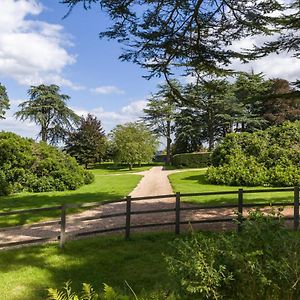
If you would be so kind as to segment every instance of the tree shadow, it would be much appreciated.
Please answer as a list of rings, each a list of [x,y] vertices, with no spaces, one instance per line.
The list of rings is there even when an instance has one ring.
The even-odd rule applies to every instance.
[[[72,285],[76,291],[80,290],[82,282],[87,282],[92,284],[97,291],[102,283],[106,283],[123,292],[125,287],[125,279],[137,293],[150,291],[161,288],[168,288],[173,283],[168,274],[162,253],[169,254],[170,248],[168,242],[175,238],[172,234],[137,235],[129,241],[124,241],[123,237],[102,237],[73,241],[66,244],[66,248],[62,250],[55,245],[49,245],[35,246],[1,252],[0,261],[2,277],[0,286],[5,299],[23,300],[46,299],[46,289],[50,287],[55,288],[62,288],[64,282],[72,279]],[[15,292],[5,288],[8,286],[15,288]],[[9,295],[4,295],[6,290]],[[20,288],[20,293],[17,288]]]

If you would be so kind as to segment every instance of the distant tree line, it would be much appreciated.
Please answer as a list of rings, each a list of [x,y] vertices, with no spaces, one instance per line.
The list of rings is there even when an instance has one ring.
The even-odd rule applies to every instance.
[[[182,97],[177,97],[168,84],[160,85],[157,93],[150,98],[147,106],[144,110],[145,115],[143,119],[153,132],[166,139],[168,161],[172,153],[187,153],[201,150],[206,144],[208,150],[212,150],[218,142],[229,133],[238,132],[253,132],[260,129],[265,129],[271,126],[281,124],[286,121],[300,120],[300,92],[297,87],[286,80],[278,78],[265,80],[263,74],[243,73],[237,77],[236,81],[232,83],[224,79],[218,79],[193,83],[182,86],[177,82],[173,83],[181,93]],[[171,148],[171,139],[174,138],[174,142]]]

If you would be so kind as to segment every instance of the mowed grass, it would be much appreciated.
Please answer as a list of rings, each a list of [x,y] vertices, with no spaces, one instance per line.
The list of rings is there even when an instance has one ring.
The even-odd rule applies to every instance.
[[[169,179],[172,186],[174,192],[188,193],[209,192],[232,191],[237,191],[240,187],[246,190],[261,189],[270,189],[270,187],[254,187],[215,185],[208,183],[205,178],[206,169],[202,169],[204,170],[181,172],[169,175]],[[293,192],[280,192],[276,193],[272,192],[266,192],[264,193],[244,194],[244,201],[248,203],[252,203],[265,202],[269,203],[276,202],[293,202]],[[237,194],[235,195],[225,195],[182,197],[182,200],[189,202],[196,203],[214,204],[237,203]]]
[[[128,175],[111,176],[95,176],[95,180],[92,184],[86,185],[74,191],[55,192],[37,193],[24,193],[16,194],[6,197],[0,197],[0,212],[3,212],[15,210],[37,208],[54,206],[69,203],[79,203],[100,202],[106,200],[115,200],[120,199],[129,194],[136,186],[142,177],[139,175]],[[28,224],[29,223],[47,220],[61,215],[59,211],[50,211],[48,212],[39,212],[35,214],[30,213],[21,215],[16,215],[0,217],[0,227]],[[68,212],[73,212],[78,211],[73,209]]]
[[[79,291],[83,282],[91,283],[98,292],[105,282],[121,292],[128,291],[125,284],[125,279],[136,293],[145,295],[162,288],[167,289],[172,287],[173,282],[167,271],[164,255],[169,253],[171,249],[169,242],[174,240],[174,235],[165,233],[157,233],[155,234],[135,234],[130,241],[126,241],[121,237],[100,237],[67,242],[65,250],[61,250],[56,244],[50,244],[0,252],[0,280],[1,300],[29,300],[46,299],[47,291],[49,287],[61,289],[64,282],[71,280],[75,291]]]
[[[135,173],[150,170],[152,167],[162,165],[160,164],[155,164],[157,163],[149,164],[144,164],[140,166],[136,165],[132,166],[134,167],[130,171],[127,165],[116,165],[112,163],[104,163],[102,164],[98,164],[93,167],[93,170],[94,174],[101,175],[120,174],[131,173]]]

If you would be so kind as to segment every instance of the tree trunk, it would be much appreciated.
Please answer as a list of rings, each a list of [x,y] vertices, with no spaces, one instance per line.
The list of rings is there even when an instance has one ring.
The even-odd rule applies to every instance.
[[[41,135],[42,141],[47,143],[47,128],[43,127],[42,127],[41,131]]]
[[[133,164],[131,163],[129,163],[129,170],[132,170]]]
[[[170,164],[171,160],[171,122],[169,121],[167,121],[167,147],[166,151],[167,151],[166,163],[169,164]]]

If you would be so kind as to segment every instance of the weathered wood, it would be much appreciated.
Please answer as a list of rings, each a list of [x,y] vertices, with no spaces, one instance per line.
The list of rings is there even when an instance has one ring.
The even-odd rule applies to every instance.
[[[66,239],[66,206],[64,205],[62,205],[61,209],[61,213],[60,230],[60,247],[63,248],[64,248],[65,243]]]
[[[243,219],[243,189],[239,189],[238,192],[238,227],[237,229],[239,233],[241,231],[241,227]]]
[[[295,187],[294,190],[294,230],[298,230],[299,226],[299,187]]]
[[[127,196],[126,201],[126,225],[125,234],[125,238],[127,241],[130,237],[130,233],[131,217],[131,196]]]
[[[175,234],[178,235],[180,234],[180,194],[178,191],[176,194],[175,212]]]

